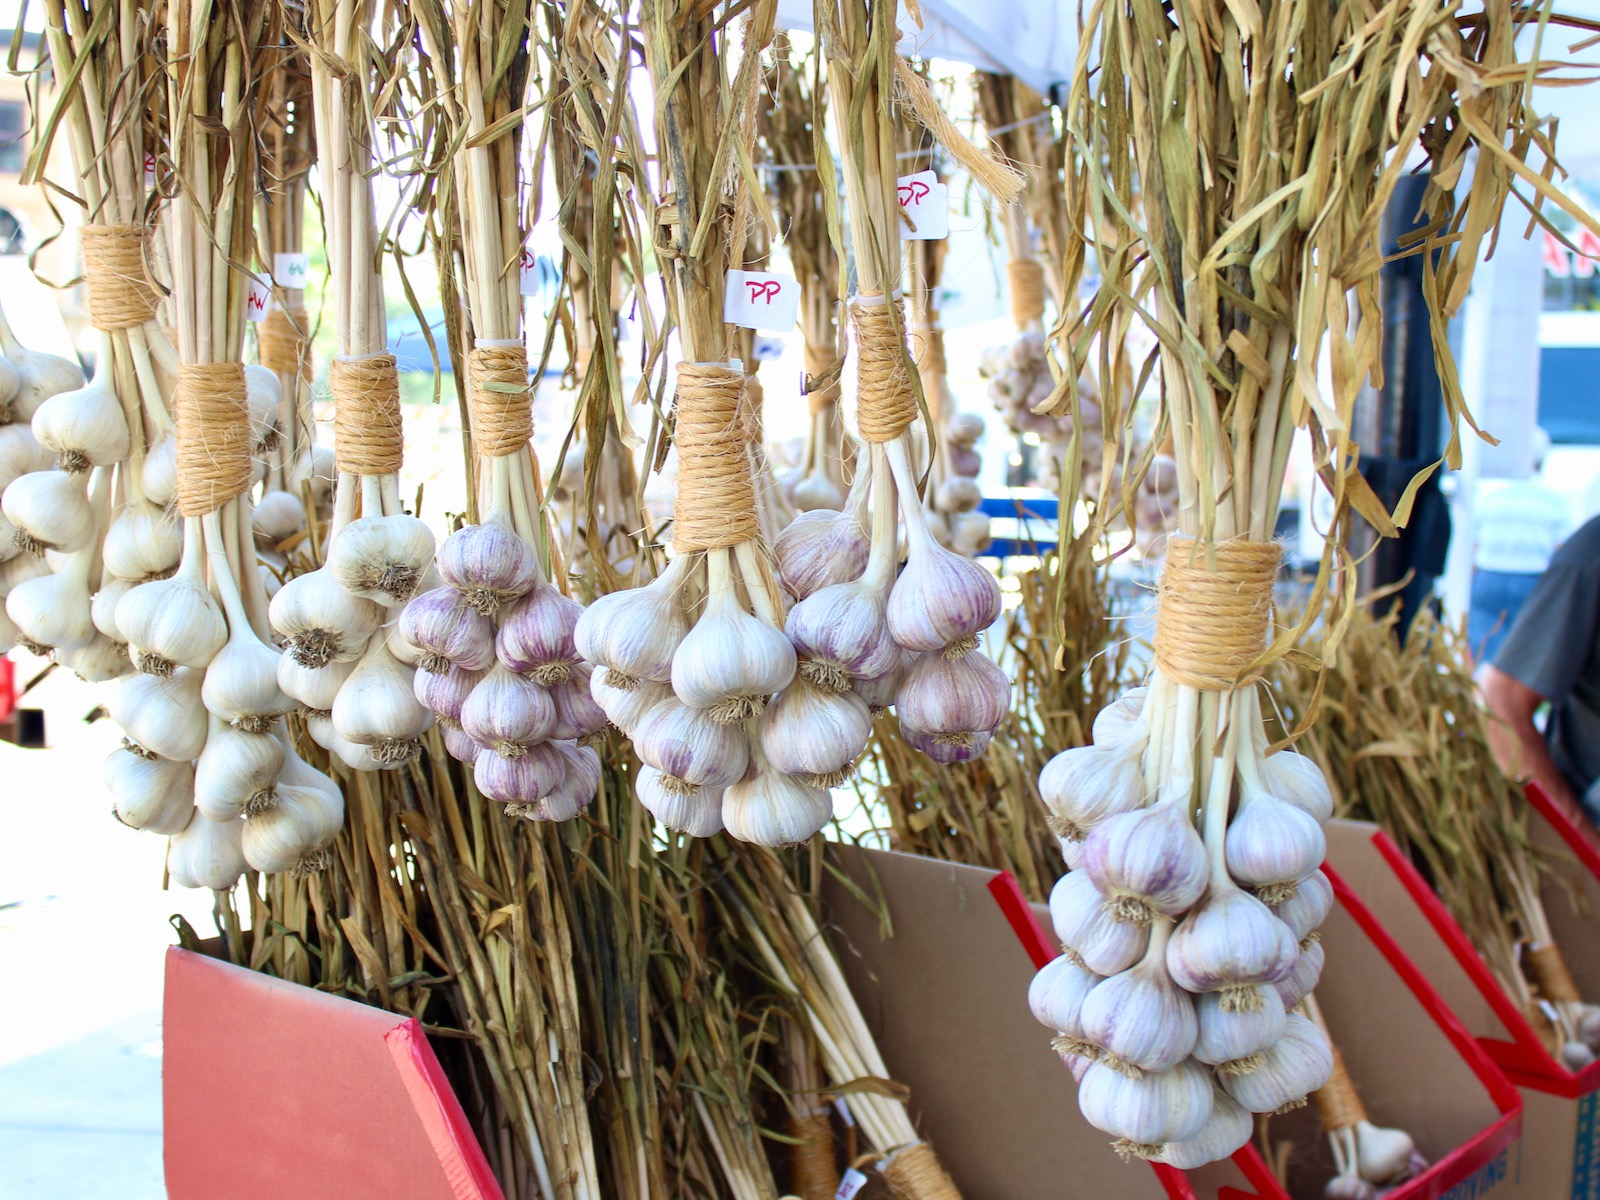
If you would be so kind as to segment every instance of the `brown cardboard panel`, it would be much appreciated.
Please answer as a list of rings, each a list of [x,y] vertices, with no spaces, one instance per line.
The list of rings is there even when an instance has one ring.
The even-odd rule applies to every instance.
[[[1600,1001],[1600,880],[1575,859],[1556,831],[1534,810],[1529,816],[1529,835],[1534,845],[1546,854],[1555,876],[1545,878],[1541,893],[1555,943],[1560,946],[1574,980],[1584,998],[1592,1002]]]
[[[885,938],[879,916],[831,878],[822,892],[832,940],[845,974],[895,1078],[910,1088],[913,1117],[966,1198],[977,1200],[1163,1200],[1166,1193],[1152,1171],[1142,1165],[1122,1163],[1109,1147],[1108,1138],[1088,1125],[1077,1111],[1073,1078],[1050,1048],[1050,1034],[1034,1021],[1025,1003],[1033,966],[985,886],[993,872],[898,854],[837,846],[835,862],[869,895],[881,890],[894,936]]]
[[[1449,1007],[1474,1036],[1509,1040],[1510,1034],[1473,981],[1469,977],[1371,841],[1378,827],[1370,822],[1334,820],[1326,824],[1327,861],[1376,916]]]
[[[1524,1087],[1519,1089],[1524,1103],[1524,1127],[1522,1140],[1512,1148],[1511,1176],[1517,1200],[1600,1200],[1600,1124],[1597,1120],[1600,1097],[1595,1092],[1572,1099]]]

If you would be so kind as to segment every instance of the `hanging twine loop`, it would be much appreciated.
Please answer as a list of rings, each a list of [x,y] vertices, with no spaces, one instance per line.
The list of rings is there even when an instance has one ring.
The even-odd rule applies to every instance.
[[[1327,1083],[1312,1095],[1322,1124],[1328,1131],[1351,1128],[1369,1119],[1337,1048],[1332,1049],[1333,1068]]]
[[[252,475],[251,436],[244,369],[241,363],[180,364],[175,392],[177,422],[176,439],[176,468],[179,512],[186,517],[210,514],[249,489]]]
[[[470,399],[474,442],[480,454],[488,458],[506,457],[521,451],[532,437],[532,393],[525,347],[518,345],[477,345],[469,354]]]
[[[816,415],[837,404],[841,393],[839,379],[841,364],[836,349],[830,345],[825,346],[806,342],[803,348],[803,359],[806,378],[808,409],[811,415]]]
[[[144,226],[135,224],[110,225],[87,224],[79,232],[87,287],[90,324],[96,329],[105,332],[135,328],[153,319],[156,312],[158,297],[148,281],[145,266],[147,231]]]
[[[918,415],[917,402],[907,369],[907,354],[902,332],[898,332],[887,305],[878,297],[862,297],[851,303],[850,311],[857,338],[858,422],[862,437],[869,442],[881,443],[891,440],[908,428]],[[903,301],[894,300],[900,331],[905,329]]]
[[[884,1169],[884,1177],[893,1195],[903,1200],[961,1200],[960,1193],[940,1164],[931,1147],[924,1141],[910,1144],[894,1152]]]
[[[840,1183],[840,1175],[835,1159],[832,1126],[826,1110],[814,1109],[796,1117],[791,1121],[789,1132],[797,1141],[789,1147],[792,1190],[802,1200],[834,1200]]]
[[[679,454],[678,484],[674,515],[674,546],[680,553],[732,546],[758,537],[759,530],[749,437],[756,420],[744,399],[745,378],[742,372],[726,364],[685,362],[678,364],[674,438]]]
[[[1524,951],[1526,962],[1543,998],[1554,1004],[1582,1002],[1582,996],[1570,974],[1569,970],[1558,945],[1551,942],[1538,945],[1528,945]]]
[[[288,308],[273,307],[258,326],[258,351],[260,363],[284,379],[298,378],[308,384],[314,375],[308,339],[302,332],[308,328],[308,314],[303,305],[294,305]]]
[[[1160,583],[1154,650],[1155,665],[1169,678],[1197,689],[1220,691],[1240,687],[1261,677],[1253,667],[1266,645],[1272,622],[1273,587],[1282,555],[1279,544],[1236,539],[1208,544],[1193,538],[1174,536],[1169,539],[1167,557]]]
[[[337,469],[343,474],[378,475],[397,473],[403,461],[403,437],[396,358],[390,353],[334,359],[330,366],[329,384],[335,404],[335,449]]]
[[[1027,259],[1012,259],[1007,264],[1011,311],[1014,323],[1020,328],[1042,321],[1045,309],[1045,273],[1041,264],[1036,261]]]

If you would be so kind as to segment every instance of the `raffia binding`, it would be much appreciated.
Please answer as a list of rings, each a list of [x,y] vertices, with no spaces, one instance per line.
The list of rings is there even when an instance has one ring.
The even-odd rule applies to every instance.
[[[403,460],[403,438],[396,359],[391,353],[354,357],[337,357],[330,365],[329,384],[335,404],[335,449],[337,469],[343,474],[378,475],[397,473]]]
[[[480,454],[490,458],[506,457],[522,450],[532,436],[532,390],[525,348],[520,342],[513,345],[478,344],[469,354],[470,395],[474,442]]]
[[[1167,560],[1161,577],[1154,651],[1155,663],[1168,678],[1198,689],[1221,690],[1239,687],[1260,677],[1253,667],[1263,652],[1271,625],[1273,590],[1282,551],[1276,542],[1254,542],[1239,538],[1210,544],[1186,537],[1169,538]]]
[[[679,454],[678,487],[674,519],[674,547],[680,552],[729,547],[758,537],[759,530],[749,441],[756,420],[743,400],[745,381],[742,372],[726,364],[682,362],[678,365],[674,440]]]
[[[1012,259],[1007,264],[1011,310],[1014,323],[1019,327],[1027,326],[1042,320],[1045,307],[1045,273],[1041,263],[1030,259]]]
[[[940,1164],[930,1145],[919,1140],[893,1152],[884,1169],[884,1177],[893,1195],[903,1200],[961,1200],[960,1193]]]
[[[918,413],[915,393],[908,375],[903,300],[893,302],[898,322],[892,318],[882,296],[865,296],[851,303],[850,311],[857,338],[858,422],[862,437],[869,442],[880,443],[890,441],[911,425]]]
[[[90,323],[98,331],[114,331],[139,327],[154,318],[158,299],[148,280],[145,265],[146,227],[136,224],[87,224],[80,229],[80,244],[83,257]]]
[[[252,439],[247,405],[244,369],[241,363],[180,364],[175,392],[177,420],[176,463],[178,503],[182,516],[200,516],[213,512],[250,488],[252,472]]]
[[[1582,1002],[1582,996],[1574,982],[1557,944],[1551,942],[1526,947],[1524,955],[1534,979],[1543,998],[1555,1004]]]
[[[841,392],[839,377],[841,364],[835,347],[816,345],[806,342],[803,349],[804,370],[807,378],[807,398],[810,414],[815,415],[838,403]]]
[[[301,305],[294,305],[288,308],[272,307],[258,326],[258,350],[260,364],[286,379],[298,378],[308,384],[314,376],[309,341],[304,332],[309,328],[307,310]]]
[[[840,1175],[835,1158],[832,1126],[826,1109],[813,1109],[792,1118],[789,1133],[798,1140],[789,1147],[792,1192],[802,1200],[834,1200],[840,1183]]]
[[[1323,1127],[1330,1131],[1354,1127],[1369,1119],[1336,1046],[1332,1051],[1333,1068],[1326,1084],[1312,1095]]]

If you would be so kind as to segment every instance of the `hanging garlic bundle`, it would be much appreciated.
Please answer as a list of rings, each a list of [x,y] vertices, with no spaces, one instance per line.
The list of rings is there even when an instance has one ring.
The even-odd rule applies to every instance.
[[[316,137],[325,186],[324,208],[329,214],[330,278],[340,352],[330,364],[329,383],[335,410],[336,493],[324,564],[285,583],[271,600],[270,623],[286,645],[280,683],[300,705],[311,737],[354,770],[399,769],[416,757],[434,715],[414,695],[414,651],[388,629],[405,603],[427,588],[432,569],[434,536],[424,523],[403,511],[399,490],[403,437],[396,358],[386,350],[383,280],[377,264],[380,236],[372,192],[374,121],[369,105],[375,83],[365,43],[374,13],[365,0],[326,0],[308,10]]]
[[[829,84],[834,111],[878,113],[865,126],[858,150],[844,156],[846,192],[856,257],[858,293],[849,306],[857,353],[858,424],[863,441],[871,447],[870,469],[859,472],[857,486],[869,491],[873,516],[868,563],[859,574],[805,594],[789,615],[787,626],[801,660],[801,679],[842,709],[850,698],[870,709],[894,703],[901,733],[911,745],[941,762],[966,761],[982,753],[1009,706],[1010,686],[1003,672],[978,649],[979,640],[1000,613],[1000,588],[990,572],[938,543],[918,493],[915,469],[917,392],[909,356],[903,303],[887,293],[901,275],[901,213],[895,182],[898,141],[886,102],[890,94],[945,145],[993,195],[1014,196],[1022,180],[992,162],[955,131],[922,80],[906,63],[868,39],[870,24],[893,19],[893,3],[850,4],[839,9],[839,39],[830,44]],[[894,520],[897,506],[904,521],[907,560],[896,578],[900,536]],[[780,567],[789,568],[780,546]]]
[[[1350,565],[1342,543],[1354,507],[1383,534],[1396,524],[1361,481],[1349,437],[1357,394],[1379,360],[1376,220],[1415,147],[1439,155],[1435,176],[1453,180],[1470,145],[1481,151],[1470,197],[1437,188],[1425,208],[1456,208],[1447,235],[1421,245],[1440,296],[1458,302],[1509,185],[1505,129],[1484,126],[1482,88],[1518,88],[1512,38],[1483,39],[1440,9],[1401,36],[1393,13],[1375,30],[1339,6],[1267,5],[1247,30],[1221,0],[1148,13],[1116,4],[1093,12],[1067,118],[1075,137],[1130,157],[1137,169],[1087,193],[1094,210],[1070,226],[1069,262],[1097,250],[1105,288],[1073,329],[1051,412],[1070,411],[1081,369],[1098,354],[1104,379],[1123,377],[1129,321],[1147,321],[1160,332],[1161,378],[1176,467],[1178,532],[1169,539],[1160,588],[1151,679],[1138,703],[1120,702],[1095,722],[1095,745],[1058,756],[1039,781],[1070,864],[1056,930],[1083,968],[1127,927],[1150,939],[1138,963],[1108,962],[1078,1012],[1075,1054],[1092,1060],[1079,1085],[1082,1111],[1128,1155],[1195,1161],[1194,1147],[1222,1152],[1240,1131],[1232,1104],[1258,1114],[1296,1106],[1328,1080],[1334,1063],[1326,1034],[1299,1012],[1324,959],[1315,932],[1332,898],[1319,869],[1332,794],[1319,769],[1290,750],[1269,753],[1257,687],[1264,665],[1283,656],[1308,629],[1275,630],[1271,606],[1282,552],[1272,539],[1290,444],[1300,423],[1308,424],[1337,513],[1315,589],[1346,595],[1329,577]],[[1195,1025],[1163,1018],[1164,1054],[1152,1063],[1129,1055],[1125,1030],[1086,1023],[1100,988],[1127,991],[1126,973],[1164,974],[1194,1011]],[[1344,626],[1340,606],[1314,604],[1329,653]],[[1148,76],[1153,43],[1188,47],[1160,79]],[[1335,364],[1333,396],[1319,391],[1317,361],[1325,335]],[[1511,93],[1493,112],[1514,129],[1532,119]],[[1424,45],[1450,45],[1449,69],[1424,68]],[[1474,95],[1470,116],[1452,102],[1455,87]]]

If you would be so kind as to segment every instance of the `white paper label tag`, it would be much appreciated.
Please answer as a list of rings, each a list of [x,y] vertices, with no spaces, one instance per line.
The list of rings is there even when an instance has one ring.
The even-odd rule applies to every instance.
[[[303,253],[278,253],[274,255],[273,276],[281,286],[287,289],[302,289],[306,286],[309,257]]]
[[[539,294],[540,286],[537,255],[525,247],[520,254],[519,286],[520,294],[524,296],[533,296]]]
[[[779,331],[789,330],[795,324],[800,296],[799,284],[795,279],[770,273],[730,270],[727,275],[723,318],[725,322],[746,328]]]
[[[271,301],[272,277],[264,273],[261,276],[251,276],[246,302],[246,316],[248,321],[257,322],[263,320],[270,307]]]
[[[155,188],[156,176],[156,156],[152,153],[146,153],[144,160],[144,184],[146,191]]]
[[[866,1175],[854,1168],[848,1168],[842,1177],[839,1187],[835,1195],[835,1200],[853,1200],[867,1183],[869,1179]]]
[[[841,1096],[834,1100],[833,1104],[841,1119],[847,1127],[854,1127],[855,1123],[851,1111],[845,1098]]]
[[[753,358],[759,362],[776,360],[781,357],[784,349],[783,339],[779,337],[764,336],[753,339]]]
[[[949,204],[948,185],[940,181],[935,171],[927,170],[897,179],[897,195],[901,209],[915,227],[902,223],[902,236],[908,240],[943,240],[949,236]]]

